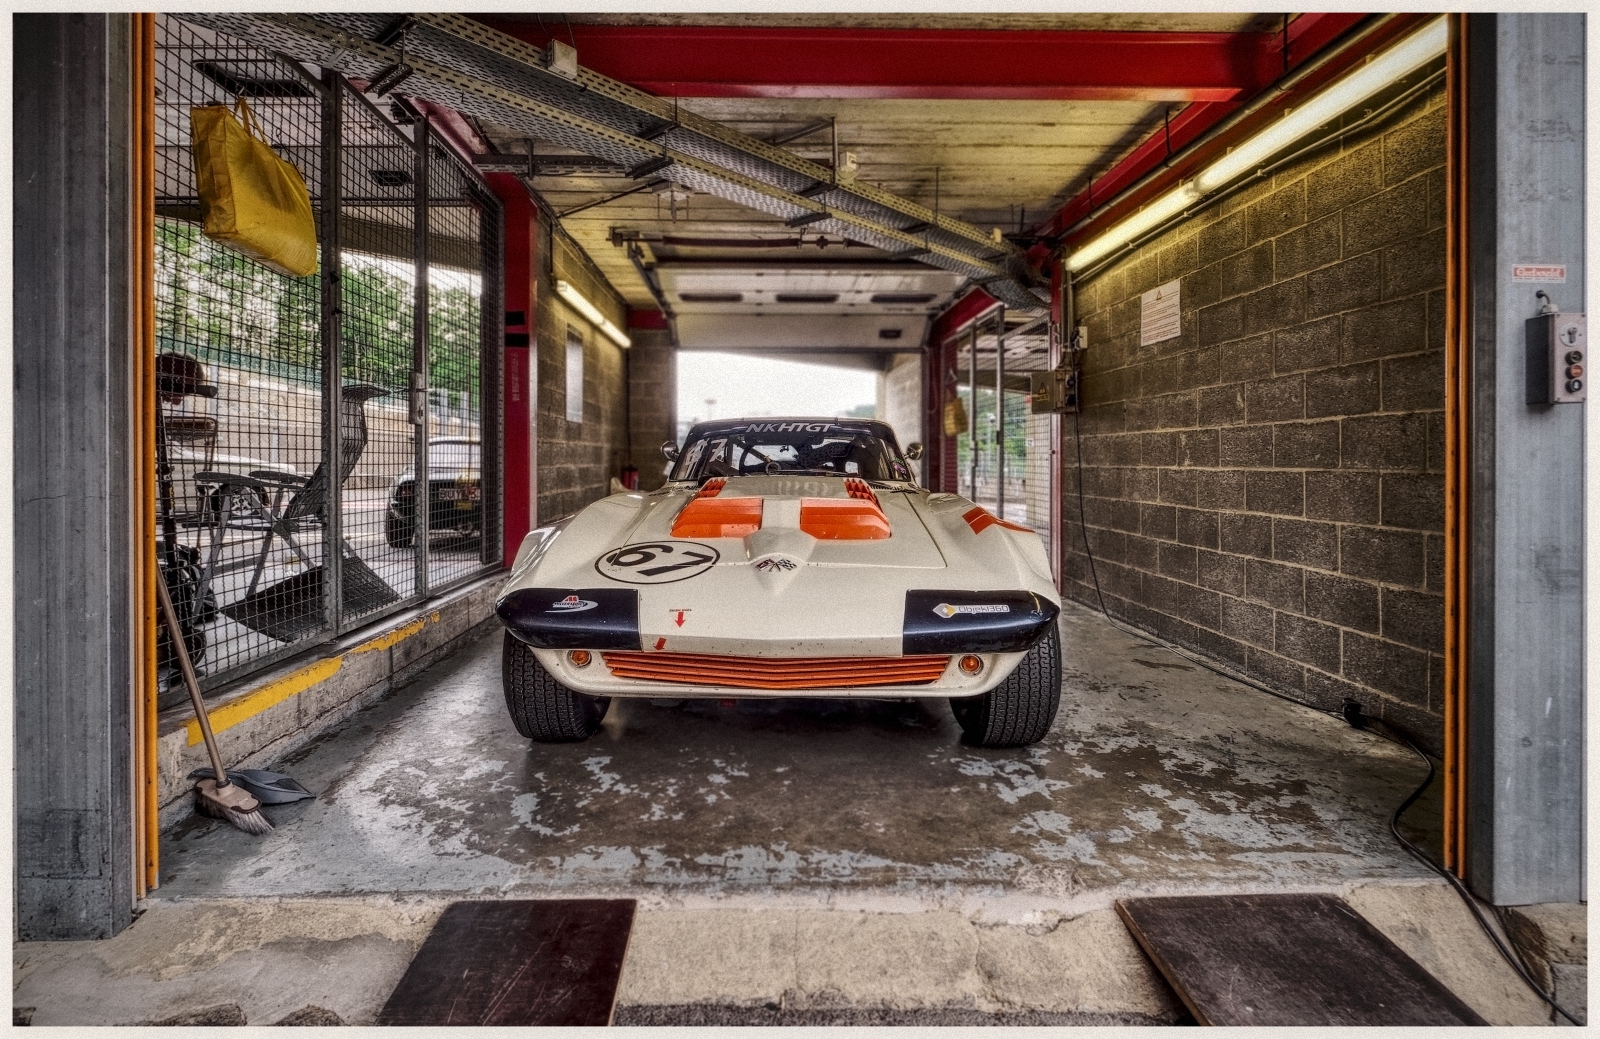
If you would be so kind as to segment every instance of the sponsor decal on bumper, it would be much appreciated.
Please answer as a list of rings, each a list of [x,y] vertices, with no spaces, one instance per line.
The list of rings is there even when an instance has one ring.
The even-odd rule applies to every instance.
[[[983,652],[1021,652],[1031,647],[1055,621],[1060,607],[1034,593],[1023,591],[960,591],[944,590],[909,590],[906,595],[901,652],[908,654]]]
[[[510,592],[497,601],[496,612],[509,631],[523,642],[540,649],[640,649],[638,592],[633,589],[600,588],[586,589],[526,588]]]

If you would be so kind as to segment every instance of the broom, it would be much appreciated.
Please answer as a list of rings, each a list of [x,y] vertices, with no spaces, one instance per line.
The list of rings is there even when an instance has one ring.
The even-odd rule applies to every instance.
[[[164,579],[158,576],[156,587],[164,621],[184,678],[216,777],[200,779],[195,786],[196,808],[203,814],[228,821],[245,832],[257,835],[266,834],[274,828],[259,810],[260,802],[239,786],[229,781],[216,745],[206,710],[173,604]]]

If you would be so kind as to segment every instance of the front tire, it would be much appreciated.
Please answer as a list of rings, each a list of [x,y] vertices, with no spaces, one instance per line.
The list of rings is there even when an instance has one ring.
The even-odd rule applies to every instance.
[[[538,661],[529,647],[507,632],[504,637],[502,668],[503,688],[509,712],[517,731],[524,737],[543,743],[576,742],[585,740],[599,730],[610,703],[610,697],[594,697],[569,689],[557,681]]]
[[[987,693],[976,696],[950,699],[952,710],[964,734],[964,742],[981,747],[999,748],[1027,746],[1036,743],[1048,733],[1059,707],[1061,684],[1060,632],[1053,624],[1046,635],[1030,649],[1016,668],[1002,683]]]

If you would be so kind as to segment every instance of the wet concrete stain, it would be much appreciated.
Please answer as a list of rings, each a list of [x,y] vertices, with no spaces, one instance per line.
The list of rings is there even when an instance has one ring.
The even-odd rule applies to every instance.
[[[1061,712],[1049,737],[1032,749],[990,750],[966,747],[944,701],[614,701],[601,733],[583,744],[531,745],[512,729],[499,688],[499,635],[476,643],[286,762],[283,768],[321,795],[315,800],[268,811],[279,829],[261,840],[199,818],[164,838],[162,897],[387,891],[518,892],[587,889],[710,894],[828,888],[926,892],[970,888],[1069,897],[1091,890],[1319,887],[1356,879],[1422,876],[1387,834],[1387,814],[1424,773],[1408,753],[1329,718],[1190,667],[1070,605],[1063,615],[1067,664]]]

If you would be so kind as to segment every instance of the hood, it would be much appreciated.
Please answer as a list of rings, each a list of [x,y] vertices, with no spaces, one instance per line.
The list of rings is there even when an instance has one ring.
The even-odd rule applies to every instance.
[[[728,563],[744,563],[777,553],[820,566],[944,568],[945,558],[912,504],[919,490],[895,491],[851,479],[799,476],[747,476],[708,481],[699,488],[670,489],[654,507],[642,510],[637,521],[622,532],[618,545],[663,539],[714,540]]]

